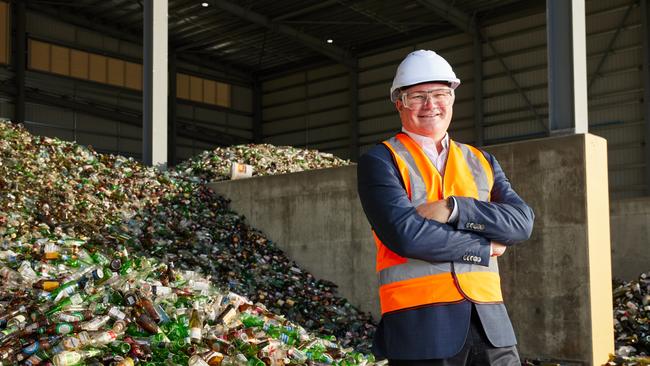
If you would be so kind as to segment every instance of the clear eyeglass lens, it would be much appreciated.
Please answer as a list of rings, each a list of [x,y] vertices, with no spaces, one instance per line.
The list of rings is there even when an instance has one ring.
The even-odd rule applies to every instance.
[[[419,107],[426,103],[429,96],[431,96],[433,103],[445,106],[449,105],[452,99],[454,94],[452,89],[434,89],[434,90],[411,92],[402,94],[402,98],[404,103],[406,107],[411,108]]]

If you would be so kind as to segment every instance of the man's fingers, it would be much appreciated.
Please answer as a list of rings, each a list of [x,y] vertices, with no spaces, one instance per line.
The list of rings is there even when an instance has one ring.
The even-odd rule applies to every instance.
[[[499,256],[503,255],[506,250],[507,247],[504,245],[499,243],[493,242],[491,244],[491,256]]]
[[[422,204],[416,207],[416,212],[421,216],[427,219],[437,221],[443,223],[447,222],[450,212],[446,205],[445,200],[439,200]]]

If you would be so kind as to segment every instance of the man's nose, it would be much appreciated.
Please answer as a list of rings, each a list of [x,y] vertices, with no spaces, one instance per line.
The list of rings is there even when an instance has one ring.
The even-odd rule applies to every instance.
[[[436,103],[432,95],[427,95],[425,103],[423,104],[423,108],[430,109],[432,109],[435,105],[436,107]]]

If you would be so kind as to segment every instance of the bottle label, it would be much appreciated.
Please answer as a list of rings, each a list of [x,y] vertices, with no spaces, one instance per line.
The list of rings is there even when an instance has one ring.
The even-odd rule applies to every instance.
[[[116,333],[111,330],[112,331],[106,331],[105,333],[105,337],[108,339],[110,339],[110,342],[117,339],[117,337]]]
[[[42,287],[44,291],[50,292],[55,289],[59,287],[59,282],[57,281],[45,281],[42,283]]]
[[[195,339],[201,339],[202,335],[202,331],[201,328],[193,327],[194,328],[190,328],[190,338]]]
[[[83,314],[79,312],[75,312],[71,313],[61,313],[59,316],[59,320],[63,321],[64,322],[75,322],[83,320]]]
[[[60,365],[72,365],[77,363],[82,360],[81,359],[81,355],[77,352],[73,351],[68,351],[56,355],[54,358],[54,363]]]
[[[68,323],[60,323],[62,324],[58,324],[55,329],[57,334],[67,334],[71,332],[72,332],[73,328],[72,324]]]
[[[152,290],[155,295],[158,296],[163,296],[167,295],[171,293],[171,288],[164,286],[152,286]]]
[[[63,347],[67,350],[73,350],[78,348],[81,346],[81,342],[78,338],[74,337],[67,337],[61,342],[63,343]]]
[[[83,303],[83,299],[80,294],[76,294],[70,297],[71,303],[73,305],[78,305],[82,303]]]
[[[126,314],[117,308],[115,307],[113,307],[109,310],[108,315],[111,317],[118,320],[123,320],[126,316]]]
[[[26,355],[31,355],[37,351],[40,346],[40,345],[39,341],[35,341],[35,342],[28,346],[24,348],[23,348],[22,352]]]
[[[91,341],[89,336],[87,332],[83,331],[77,334],[79,341],[82,345],[86,345]]]
[[[192,283],[192,286],[193,290],[198,291],[208,290],[209,288],[209,283],[201,281],[196,281]]]

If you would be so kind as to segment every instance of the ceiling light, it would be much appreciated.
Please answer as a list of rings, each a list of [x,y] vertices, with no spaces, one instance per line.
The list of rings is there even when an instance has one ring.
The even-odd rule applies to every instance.
[[[333,39],[327,39],[327,41],[325,41],[329,44],[332,44],[333,43]]]
[[[208,7],[210,5],[206,2],[203,2],[201,5],[204,7]]]

